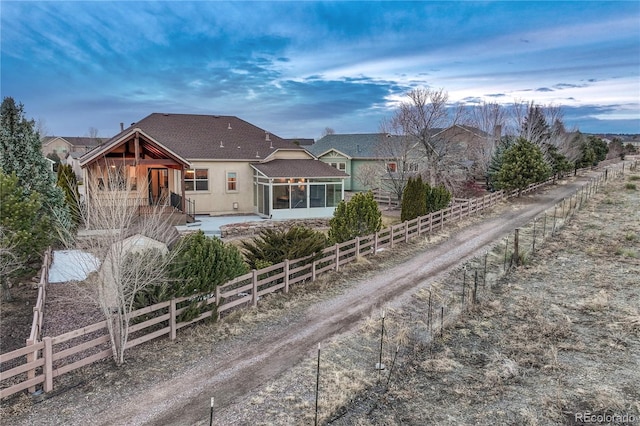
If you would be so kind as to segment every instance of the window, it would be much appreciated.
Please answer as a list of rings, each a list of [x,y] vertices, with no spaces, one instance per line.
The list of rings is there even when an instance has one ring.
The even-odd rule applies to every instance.
[[[387,171],[391,173],[393,173],[397,172],[397,163],[393,162],[390,162],[386,164]]]
[[[417,172],[419,168],[418,163],[414,162],[411,162],[407,163],[407,171],[410,172]]]
[[[208,169],[190,169],[185,171],[185,191],[208,191]]]
[[[333,162],[328,164],[337,169],[342,171],[346,171],[346,163],[344,162]]]
[[[237,192],[237,173],[235,172],[227,172],[226,177],[227,187],[227,191],[230,192]]]

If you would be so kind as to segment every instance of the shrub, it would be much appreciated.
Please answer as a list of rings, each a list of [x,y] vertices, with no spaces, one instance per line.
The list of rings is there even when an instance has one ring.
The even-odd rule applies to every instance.
[[[343,200],[337,206],[332,219],[330,220],[329,239],[332,243],[339,243],[348,241],[358,236],[364,236],[372,234],[380,230],[382,225],[382,215],[375,200],[371,192],[355,194],[348,203]]]
[[[630,190],[636,190],[637,188],[635,184],[631,183],[626,183],[625,185],[625,189]]]
[[[169,279],[167,284],[147,288],[136,297],[136,304],[138,308],[146,306],[173,298],[187,296],[194,296],[200,294],[213,294],[217,286],[248,272],[248,268],[239,250],[234,246],[226,245],[217,237],[209,238],[200,231],[183,237],[173,250],[178,251],[168,268],[168,275]],[[179,317],[179,321],[187,321],[197,317],[207,309],[203,297],[197,297],[190,301],[184,313]]]
[[[425,184],[426,199],[427,211],[429,213],[438,211],[443,209],[447,207],[451,200],[452,194],[442,185],[435,187],[431,187],[427,184]]]
[[[320,255],[322,250],[327,246],[327,238],[323,233],[303,226],[294,226],[287,230],[282,230],[266,229],[262,230],[258,236],[249,241],[242,242],[242,246],[246,260],[250,267],[254,269],[259,269],[282,262],[286,259],[292,260],[314,255],[309,261]]]
[[[407,183],[403,192],[401,210],[401,221],[404,222],[425,215],[427,212],[427,198],[425,195],[425,185],[419,175],[416,179],[410,178]]]

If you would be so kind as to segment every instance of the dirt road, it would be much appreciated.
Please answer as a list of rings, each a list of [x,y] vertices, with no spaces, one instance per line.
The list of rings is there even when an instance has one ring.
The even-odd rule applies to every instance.
[[[574,181],[547,189],[540,194],[512,201],[514,207],[497,216],[461,230],[441,243],[395,267],[350,287],[344,294],[312,306],[300,315],[286,319],[267,331],[243,339],[242,343],[226,345],[223,353],[218,353],[215,358],[203,359],[177,375],[151,387],[141,383],[135,397],[120,398],[114,395],[94,395],[91,401],[100,401],[79,409],[53,407],[55,397],[34,406],[28,416],[24,416],[25,424],[37,418],[39,424],[57,424],[61,417],[55,416],[47,423],[47,410],[65,410],[64,424],[136,425],[142,424],[165,425],[208,424],[209,403],[211,395],[215,395],[218,409],[230,406],[240,397],[245,396],[258,386],[268,382],[312,354],[318,343],[351,329],[358,321],[386,304],[400,304],[420,287],[429,285],[430,281],[467,259],[482,253],[488,245],[531,220],[537,215],[575,192],[588,181],[588,177],[578,177]]]

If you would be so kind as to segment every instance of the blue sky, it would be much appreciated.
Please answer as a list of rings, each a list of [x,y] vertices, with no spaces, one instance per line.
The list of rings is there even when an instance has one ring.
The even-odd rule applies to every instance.
[[[640,1],[565,2],[493,1],[481,2],[187,2],[63,2],[1,1],[1,93],[23,103],[28,117],[43,120],[51,135],[85,136],[92,126],[104,137],[118,133],[120,121],[128,125],[153,112],[235,115],[283,137],[319,138],[326,126],[339,133],[378,132],[381,120],[391,116],[395,102],[408,90],[420,86],[447,90],[451,101],[473,103],[482,100],[509,104],[516,100],[561,105],[567,126],[586,132],[640,133]]]

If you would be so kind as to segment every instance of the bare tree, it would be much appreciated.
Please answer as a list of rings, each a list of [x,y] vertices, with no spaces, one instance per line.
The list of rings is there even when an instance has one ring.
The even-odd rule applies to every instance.
[[[424,161],[423,151],[417,139],[410,135],[403,133],[403,129],[398,127],[396,122],[383,120],[380,126],[381,134],[373,150],[376,156],[380,161],[378,165],[378,175],[385,189],[389,190],[395,194],[399,201],[402,199],[403,192],[409,178],[415,176],[419,173],[420,165]]]
[[[10,291],[9,276],[23,267],[23,264],[15,253],[16,243],[10,238],[5,238],[7,237],[5,229],[0,226],[0,278],[2,291],[4,300],[8,302],[14,301]]]
[[[455,187],[458,179],[456,173],[460,166],[460,158],[457,146],[440,134],[442,130],[456,124],[461,118],[463,111],[462,107],[451,108],[448,102],[448,93],[441,89],[418,88],[407,93],[405,101],[401,102],[392,118],[388,121],[392,127],[400,130],[402,134],[414,138],[422,148],[422,155],[426,166],[423,173],[431,185],[443,184],[449,188]]]
[[[329,127],[325,127],[325,128],[322,133],[322,135],[323,137],[328,135],[332,135],[335,134],[335,130],[333,128]]]
[[[486,174],[494,152],[501,138],[503,130],[506,126],[508,118],[506,109],[500,104],[496,102],[484,102],[472,107],[469,112],[469,124],[483,132],[487,136],[485,140],[480,140],[468,147],[469,158],[475,163],[475,167],[479,174]]]
[[[131,313],[134,309],[136,296],[147,287],[166,284],[167,280],[165,271],[175,254],[166,248],[179,236],[173,224],[176,214],[163,199],[157,205],[149,206],[145,182],[133,182],[126,167],[105,167],[92,171],[87,181],[87,199],[79,208],[86,228],[74,246],[91,255],[78,261],[88,276],[85,289],[90,297],[101,309],[107,321],[114,361],[120,366],[124,360],[124,352],[128,341]]]

